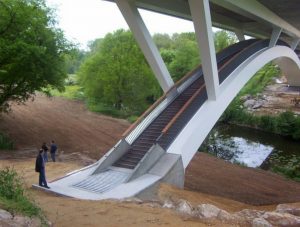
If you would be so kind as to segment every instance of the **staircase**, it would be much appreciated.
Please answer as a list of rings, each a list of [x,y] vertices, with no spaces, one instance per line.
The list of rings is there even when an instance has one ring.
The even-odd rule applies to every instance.
[[[155,119],[152,122],[132,144],[130,150],[117,161],[112,166],[123,168],[134,169],[142,159],[150,148],[157,142],[165,151],[180,131],[207,98],[202,70],[200,66],[194,73],[193,75],[197,74],[197,79],[181,93],[176,97],[174,101],[170,103],[162,113]],[[241,42],[226,49],[217,55],[218,69],[225,65],[234,56],[249,46],[254,44],[258,40],[248,40]],[[203,87],[202,91],[197,95],[191,104],[175,122],[167,133],[162,134],[163,130],[188,101],[201,87]],[[222,78],[223,81],[226,78]]]

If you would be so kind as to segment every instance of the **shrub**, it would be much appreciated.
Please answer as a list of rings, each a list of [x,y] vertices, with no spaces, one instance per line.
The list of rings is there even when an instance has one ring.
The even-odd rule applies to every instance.
[[[277,132],[277,122],[275,117],[267,115],[263,115],[265,116],[261,116],[260,121],[260,127],[265,130],[271,132]]]
[[[0,204],[6,209],[14,213],[14,212],[21,213],[28,216],[38,216],[43,220],[41,209],[37,206],[31,201],[26,193],[23,182],[21,178],[13,168],[6,167],[6,168],[0,170]]]
[[[14,148],[14,144],[13,143],[8,137],[9,136],[3,135],[5,134],[0,133],[0,149],[11,150]]]
[[[278,129],[280,134],[287,136],[292,135],[295,130],[296,118],[292,112],[288,111],[281,113],[278,117]]]
[[[300,168],[299,166],[289,167],[284,167],[276,166],[271,169],[272,171],[280,174],[296,181],[299,181],[300,183]]]

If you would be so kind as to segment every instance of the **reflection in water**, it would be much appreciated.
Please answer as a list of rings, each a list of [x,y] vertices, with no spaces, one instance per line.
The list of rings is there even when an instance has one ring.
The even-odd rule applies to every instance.
[[[260,167],[264,169],[269,169],[275,166],[292,166],[299,165],[300,161],[300,143],[295,141],[290,140],[281,136],[263,132],[253,129],[230,125],[219,124],[210,133],[200,148],[200,151],[206,151],[213,154],[218,157],[234,163],[239,163],[251,167]]]

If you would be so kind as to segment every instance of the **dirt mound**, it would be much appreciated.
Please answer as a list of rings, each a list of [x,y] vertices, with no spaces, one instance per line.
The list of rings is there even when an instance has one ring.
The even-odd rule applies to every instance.
[[[43,141],[49,142],[54,139],[63,153],[60,165],[67,161],[84,160],[84,164],[90,163],[90,159],[98,159],[116,143],[129,125],[126,121],[92,113],[87,110],[82,102],[68,100],[61,98],[48,98],[38,95],[34,102],[28,102],[27,105],[13,106],[13,112],[8,115],[3,115],[1,120],[0,131],[8,133],[10,137],[14,140],[18,150],[12,153],[6,152],[0,152],[0,159],[13,159],[12,162],[25,158],[33,158],[36,154],[36,149],[40,147]],[[287,180],[280,176],[260,170],[237,166],[218,159],[205,154],[197,154],[192,161],[186,172],[186,188],[196,191],[228,198],[245,203],[257,205],[268,204],[275,204],[289,202],[300,202],[300,184],[292,181]]]
[[[98,159],[106,152],[120,139],[121,135],[129,125],[127,121],[96,114],[89,112],[81,101],[68,100],[56,97],[48,98],[38,94],[33,102],[29,101],[24,105],[14,105],[12,112],[7,115],[1,115],[0,131],[6,133],[14,140],[17,150],[21,150],[25,149],[30,150],[40,148],[44,140],[49,145],[51,140],[55,140],[60,151],[67,153],[80,152],[86,154],[92,158]]]

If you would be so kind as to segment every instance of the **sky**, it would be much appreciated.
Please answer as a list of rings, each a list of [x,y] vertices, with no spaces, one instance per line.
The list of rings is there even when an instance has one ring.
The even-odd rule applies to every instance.
[[[129,29],[127,24],[115,3],[99,0],[46,0],[48,6],[52,8],[56,8],[57,19],[58,21],[58,26],[65,32],[66,38],[80,44],[81,48],[86,49],[88,42],[95,39],[104,37],[107,33],[112,32],[120,28]],[[185,32],[194,32],[193,22],[164,15],[143,10],[139,10],[146,25],[151,34],[158,33],[165,33],[169,34]]]

